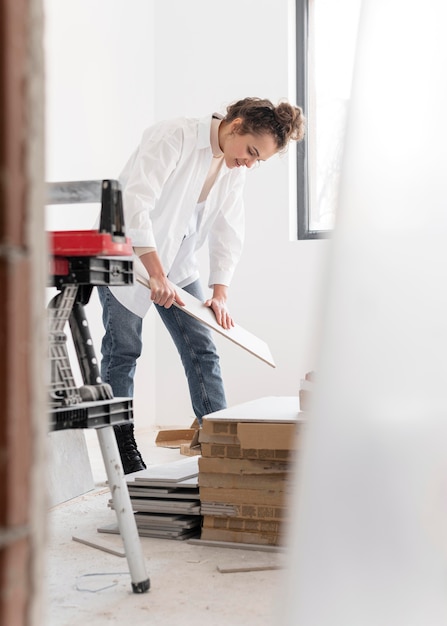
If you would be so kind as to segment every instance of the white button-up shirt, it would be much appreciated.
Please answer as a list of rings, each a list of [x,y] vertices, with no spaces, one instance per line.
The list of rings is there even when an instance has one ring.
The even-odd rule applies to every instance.
[[[165,271],[168,275],[196,211],[198,200],[213,159],[210,140],[211,115],[201,119],[182,118],[159,122],[145,131],[140,144],[127,163],[120,177],[123,191],[124,220],[126,231],[134,247],[156,247]],[[243,188],[245,180],[245,168],[229,168],[223,163],[216,180],[208,195],[198,225],[195,248],[189,262],[184,262],[175,272],[176,283],[186,284],[185,279],[195,280],[196,266],[193,253],[208,241],[210,264],[209,286],[216,284],[229,285],[242,251],[244,232]],[[128,309],[143,317],[151,305],[148,289],[136,282],[133,286],[111,287],[112,294]],[[148,277],[140,260],[135,256],[135,273]]]

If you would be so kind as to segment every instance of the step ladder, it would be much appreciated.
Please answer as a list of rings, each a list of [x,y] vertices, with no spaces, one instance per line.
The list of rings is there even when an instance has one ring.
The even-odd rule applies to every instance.
[[[111,387],[102,381],[85,312],[85,306],[89,301],[93,288],[100,285],[129,285],[133,283],[132,247],[125,235],[121,188],[117,180],[95,180],[46,183],[46,204],[102,203],[99,230],[59,231],[48,232],[49,244],[48,286],[57,288],[58,292],[48,304],[49,360],[49,381],[48,385],[49,425],[50,430],[95,428],[97,434],[119,527],[130,572],[133,593],[143,593],[149,590],[150,582],[146,572],[142,549],[113,426],[133,421],[133,398],[114,398]],[[68,322],[83,382],[79,388],[76,384],[69,358],[65,328]]]

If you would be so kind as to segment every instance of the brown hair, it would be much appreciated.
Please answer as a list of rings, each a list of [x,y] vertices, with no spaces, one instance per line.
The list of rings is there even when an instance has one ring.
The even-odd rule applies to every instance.
[[[239,117],[243,119],[238,132],[242,134],[252,134],[259,135],[268,133],[274,137],[279,151],[285,150],[290,140],[300,141],[304,138],[305,128],[305,120],[302,109],[285,101],[280,101],[276,107],[270,100],[253,97],[249,97],[238,101],[228,106],[224,121],[228,123]]]

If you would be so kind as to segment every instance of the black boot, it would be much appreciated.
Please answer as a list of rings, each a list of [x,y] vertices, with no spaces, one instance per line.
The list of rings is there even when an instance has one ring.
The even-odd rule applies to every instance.
[[[115,424],[114,429],[123,467],[124,474],[127,474],[146,469],[146,466],[138,449],[134,436],[134,426],[132,422],[128,424],[116,425]]]

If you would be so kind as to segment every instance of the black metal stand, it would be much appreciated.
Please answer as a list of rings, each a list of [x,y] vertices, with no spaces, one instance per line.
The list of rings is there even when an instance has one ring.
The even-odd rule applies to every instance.
[[[53,246],[50,262],[50,285],[58,287],[59,292],[48,304],[50,380],[49,384],[50,430],[96,428],[114,507],[129,567],[133,593],[143,593],[149,590],[150,582],[147,575],[140,541],[113,427],[133,420],[133,404],[131,398],[114,398],[111,387],[102,381],[84,308],[95,285],[114,284],[128,285],[133,280],[132,261],[125,258],[105,258],[104,254],[131,255],[131,248],[125,238],[120,187],[117,181],[82,181],[71,183],[53,183],[48,185],[48,204],[102,201],[100,231],[77,231],[70,233],[51,233]],[[65,329],[68,321],[84,384],[80,387],[76,386],[69,359]]]

